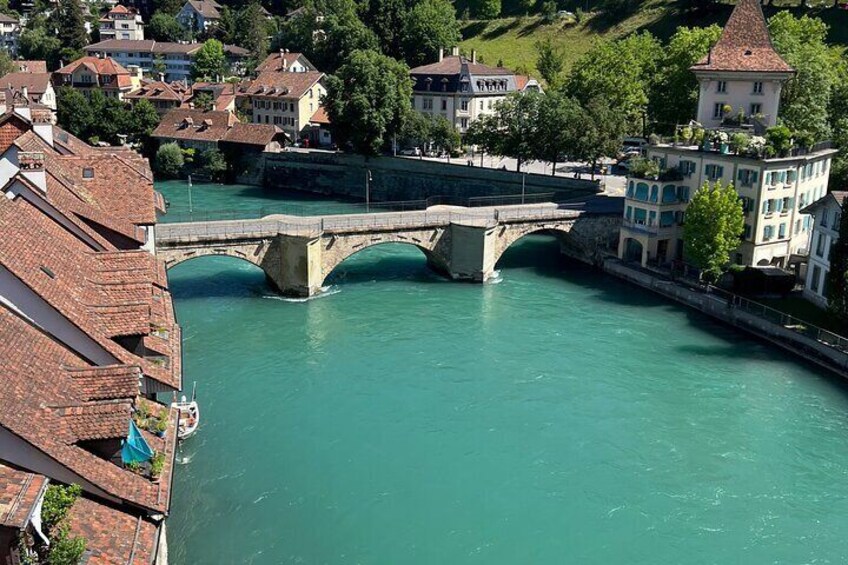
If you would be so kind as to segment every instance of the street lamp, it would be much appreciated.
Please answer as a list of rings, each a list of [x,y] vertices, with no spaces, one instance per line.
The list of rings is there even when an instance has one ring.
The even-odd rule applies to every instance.
[[[525,188],[526,172],[522,170],[522,184],[521,199],[521,203],[524,204],[525,202]]]
[[[365,193],[366,207],[366,212],[370,212],[370,184],[372,180],[372,175],[370,169],[366,169],[366,189]]]

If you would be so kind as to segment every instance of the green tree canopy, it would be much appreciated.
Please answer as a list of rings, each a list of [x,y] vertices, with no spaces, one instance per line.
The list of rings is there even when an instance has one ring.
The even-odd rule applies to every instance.
[[[145,28],[145,35],[150,39],[165,42],[177,42],[186,39],[186,33],[174,16],[162,11],[157,11],[151,18]]]
[[[401,131],[405,118],[411,110],[412,85],[408,67],[404,64],[374,51],[357,50],[352,53],[346,63],[327,79],[327,93],[323,101],[330,119],[333,136],[341,145],[348,144],[357,152],[370,155],[377,154],[384,146],[391,136]]]
[[[497,131],[490,131],[488,135],[499,140],[495,143],[491,143],[490,152],[503,156],[514,158],[517,162],[516,171],[520,170],[522,164],[537,158],[535,141],[538,124],[538,117],[543,95],[537,92],[529,92],[525,94],[516,93],[508,96],[496,105],[493,121],[487,122],[490,128],[494,127]]]
[[[195,55],[193,64],[192,73],[193,78],[198,79],[215,80],[224,76],[227,69],[227,60],[224,51],[223,45],[219,40],[211,39],[205,42]]]
[[[713,184],[706,182],[694,195],[686,211],[686,221],[684,227],[684,255],[687,260],[701,270],[706,279],[711,282],[716,280],[730,261],[730,254],[739,246],[744,227],[744,219],[742,207],[739,197],[732,183],[723,187],[720,181]]]
[[[268,54],[269,43],[268,39],[269,33],[268,22],[262,10],[261,4],[256,0],[251,0],[237,15],[237,32],[234,38],[234,43],[250,51],[252,59],[260,61]]]
[[[565,66],[565,60],[562,52],[554,43],[549,35],[544,38],[539,40],[535,44],[537,59],[536,66],[539,72],[550,88],[556,88],[560,84]]]
[[[22,32],[19,42],[19,52],[21,56],[28,60],[46,60],[49,69],[54,70],[59,67],[60,54],[59,53],[62,45],[60,41],[56,36],[51,34],[43,27],[37,27],[32,29],[28,29]]]
[[[781,94],[780,117],[790,129],[808,132],[818,139],[830,137],[831,129],[828,110],[833,92],[845,67],[841,49],[831,48],[826,43],[828,28],[820,19],[807,16],[797,17],[786,11],[780,11],[769,20],[769,28],[775,48],[796,71],[796,76],[786,83]]]
[[[587,114],[577,100],[559,92],[553,91],[543,97],[539,108],[538,119],[538,125],[533,139],[535,148],[534,153],[536,158],[552,163],[552,174],[555,174],[556,164],[561,157],[575,155],[581,151],[582,136],[585,130],[589,127]]]
[[[57,96],[57,119],[59,124],[73,135],[84,139],[88,137],[94,123],[94,115],[87,99],[77,90],[63,85],[58,91]]]
[[[485,20],[497,18],[501,15],[502,7],[502,0],[473,0],[472,5],[472,12],[477,18]]]
[[[157,173],[165,178],[174,178],[178,177],[184,165],[184,161],[183,152],[177,143],[165,143],[157,150],[154,162]]]
[[[458,44],[461,39],[460,27],[456,17],[454,6],[449,0],[422,0],[412,8],[405,21],[404,26],[403,50],[406,62],[411,66],[416,66],[437,60],[440,49]]]
[[[672,132],[677,124],[685,124],[696,116],[699,91],[698,82],[690,68],[701,59],[718,40],[721,34],[721,29],[717,24],[704,28],[693,28],[683,27],[679,28],[664,48],[654,81],[650,88],[648,105],[650,118],[656,122],[661,131]]]
[[[80,56],[84,47],[88,44],[88,35],[85,28],[85,13],[80,0],[59,0],[58,5],[52,16],[56,29],[56,34],[61,44],[62,56],[66,62],[70,62]]]
[[[409,6],[407,0],[363,0],[360,11],[362,21],[366,23],[377,36],[381,50],[386,54],[397,59],[403,59],[403,35],[409,12]]]

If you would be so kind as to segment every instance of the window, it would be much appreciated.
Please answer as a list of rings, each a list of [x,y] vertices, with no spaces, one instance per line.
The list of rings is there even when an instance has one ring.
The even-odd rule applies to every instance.
[[[759,81],[757,81],[753,83],[753,93],[756,94],[762,94],[763,92],[763,82]]]
[[[83,168],[83,178],[86,179],[90,179],[94,178],[94,169],[92,168]]]
[[[749,224],[745,224],[744,229],[743,238],[749,240],[751,237],[752,230],[752,226]]]
[[[786,224],[782,222],[779,226],[778,233],[778,239],[784,239],[786,236]]]
[[[772,214],[775,210],[775,200],[771,199],[763,200],[763,214],[767,215]]]
[[[821,268],[818,266],[814,266],[810,283],[810,287],[813,292],[818,292],[819,288],[819,280],[821,277]]]
[[[696,168],[696,163],[692,161],[685,160],[681,160],[678,166],[680,173],[686,176],[691,176],[694,172]]]
[[[765,226],[763,232],[763,240],[765,241],[769,241],[771,240],[773,236],[774,230],[773,226]]]
[[[677,186],[677,197],[679,202],[685,202],[683,203],[689,202],[689,186]]]
[[[650,193],[650,202],[654,203],[658,202],[658,195],[659,189],[658,185],[652,185]]]
[[[750,110],[749,114],[752,116],[760,115],[762,112],[762,105],[759,103],[752,103],[750,106]]]
[[[482,111],[484,110],[484,101],[482,100],[480,100],[479,105],[479,110]]]
[[[819,257],[825,257],[826,237],[824,234],[819,233],[817,238],[816,247],[816,255]]]
[[[468,111],[469,106],[469,102],[467,99],[463,99],[462,101],[461,99],[461,110],[464,111]]]
[[[461,124],[461,128],[463,129],[467,129],[468,125],[468,118],[461,118],[460,122]]]
[[[823,227],[828,227],[828,215],[827,210],[824,210],[820,218],[820,226]]]
[[[723,113],[723,109],[725,104],[722,102],[718,102],[714,104],[714,108],[713,117],[715,119],[719,119],[722,117]]]
[[[708,178],[713,181],[720,179],[723,175],[723,167],[718,165],[713,164],[709,164],[705,166],[705,173]]]
[[[634,210],[634,223],[638,225],[645,225],[647,216],[646,209],[636,208]]]
[[[726,93],[727,91],[727,82],[725,81],[717,81],[717,92],[720,93]]]
[[[740,186],[750,187],[754,186],[758,180],[758,171],[746,169],[739,169],[737,175]]]
[[[447,111],[447,100],[445,99],[441,99],[441,110],[445,111],[446,109]]]
[[[666,211],[661,212],[660,216],[659,227],[669,227],[673,226],[674,222],[674,211]]]

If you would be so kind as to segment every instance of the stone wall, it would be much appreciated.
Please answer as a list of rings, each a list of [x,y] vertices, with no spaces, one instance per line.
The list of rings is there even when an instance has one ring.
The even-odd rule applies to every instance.
[[[265,185],[330,195],[338,195],[364,199],[367,172],[371,171],[370,193],[372,202],[378,202],[435,199],[432,203],[467,205],[469,198],[514,195],[521,194],[523,175],[526,195],[556,193],[558,201],[599,193],[599,182],[535,174],[521,174],[509,171],[468,166],[464,160],[456,160],[452,163],[393,157],[364,157],[359,155],[318,151],[284,151],[276,153],[265,153]]]

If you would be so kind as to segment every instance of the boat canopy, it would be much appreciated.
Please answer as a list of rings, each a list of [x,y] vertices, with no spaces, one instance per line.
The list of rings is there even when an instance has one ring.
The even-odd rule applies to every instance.
[[[121,459],[124,464],[145,462],[151,460],[153,456],[153,451],[140,432],[134,421],[130,419],[128,436],[126,440],[122,441]]]

